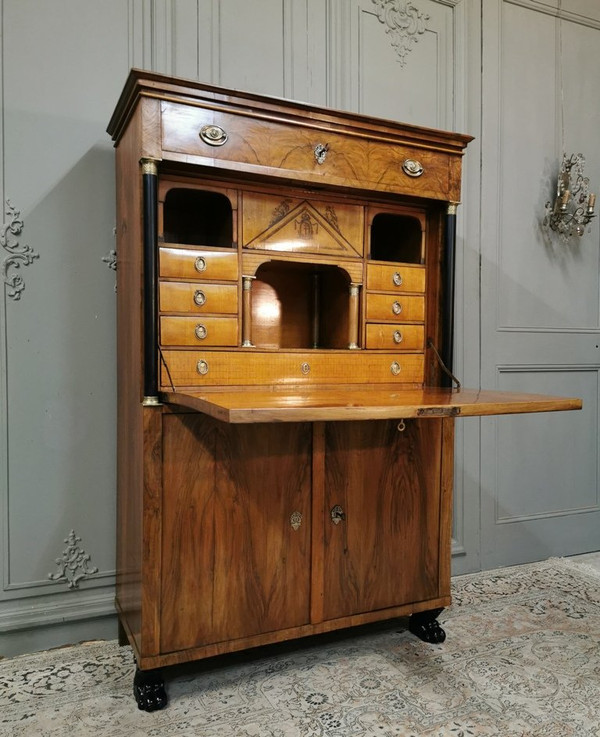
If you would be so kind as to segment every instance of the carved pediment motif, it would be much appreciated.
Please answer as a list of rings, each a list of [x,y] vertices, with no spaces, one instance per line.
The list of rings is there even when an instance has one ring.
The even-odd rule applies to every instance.
[[[354,257],[361,253],[362,245],[359,240],[362,228],[362,217],[356,217],[356,209],[352,208],[354,218],[349,218],[348,207],[343,205],[339,216],[335,205],[328,203],[316,203],[306,200],[296,200],[286,199],[278,201],[274,200],[267,219],[266,212],[262,215],[263,229],[257,221],[253,200],[245,200],[244,218],[245,224],[244,244],[246,248],[282,251],[292,253],[312,253],[333,254]],[[347,238],[343,230],[346,226]],[[264,210],[265,205],[264,200],[262,204]]]

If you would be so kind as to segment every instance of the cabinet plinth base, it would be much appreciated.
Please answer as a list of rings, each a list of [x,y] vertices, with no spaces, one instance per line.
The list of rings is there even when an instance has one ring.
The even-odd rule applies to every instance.
[[[425,642],[432,644],[438,644],[444,642],[446,638],[446,634],[437,620],[437,618],[444,608],[438,608],[430,610],[412,614],[409,619],[409,631]]]
[[[168,699],[160,671],[155,670],[142,671],[137,667],[133,683],[133,691],[139,710],[150,712],[163,709],[167,704]]]

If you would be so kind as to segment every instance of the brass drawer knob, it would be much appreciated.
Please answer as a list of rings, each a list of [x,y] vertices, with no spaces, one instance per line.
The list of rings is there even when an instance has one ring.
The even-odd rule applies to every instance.
[[[201,375],[205,375],[209,372],[209,367],[207,361],[203,360],[199,360],[197,363],[197,372]]]
[[[424,172],[424,168],[420,162],[416,160],[411,159],[407,159],[403,161],[402,168],[404,173],[411,177],[417,177],[421,176]]]
[[[390,367],[391,373],[395,376],[399,375],[401,371],[401,366],[397,361],[393,361]]]
[[[205,271],[207,266],[206,261],[204,257],[197,257],[195,260],[194,266],[196,270],[197,271],[201,273]]]
[[[195,334],[197,339],[200,340],[204,340],[207,336],[207,330],[206,326],[202,324],[198,324],[195,328]]]
[[[396,330],[393,334],[393,339],[396,344],[400,344],[403,340],[403,336],[401,331],[400,330]]]
[[[220,146],[226,143],[228,136],[224,129],[217,125],[205,125],[200,129],[199,135],[202,141],[212,146]]]
[[[393,275],[392,280],[394,285],[397,286],[401,286],[403,282],[402,276],[399,272],[395,272]]]
[[[195,304],[199,306],[203,306],[206,302],[206,297],[205,293],[201,290],[196,290],[194,296],[194,300]]]
[[[396,301],[392,304],[392,311],[395,315],[399,315],[402,311],[402,305],[400,302]]]

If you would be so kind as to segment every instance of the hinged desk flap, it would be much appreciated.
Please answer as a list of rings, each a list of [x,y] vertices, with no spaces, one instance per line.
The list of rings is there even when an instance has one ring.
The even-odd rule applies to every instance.
[[[583,403],[580,399],[508,392],[434,388],[398,390],[394,389],[370,388],[359,389],[354,386],[316,389],[295,388],[230,389],[226,391],[178,391],[161,395],[165,403],[189,408],[231,423],[289,422],[390,419],[429,417],[462,417],[581,409]]]

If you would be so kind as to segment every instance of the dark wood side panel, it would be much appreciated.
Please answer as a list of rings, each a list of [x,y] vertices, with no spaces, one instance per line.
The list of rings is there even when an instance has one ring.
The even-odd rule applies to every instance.
[[[405,420],[405,430],[399,430],[397,421],[344,422],[326,423],[325,430],[325,510],[324,618],[329,619],[431,599],[438,597],[441,430],[441,420]],[[331,511],[337,504],[342,507],[345,518],[336,525],[331,521]]]
[[[121,621],[136,652],[140,652],[142,593],[143,446],[142,395],[141,283],[141,179],[137,177],[141,135],[139,118],[136,114],[130,123],[116,152],[117,190],[117,361],[118,385],[117,478],[118,495],[117,504],[117,571],[116,598]]]
[[[164,463],[162,603],[161,608],[161,652],[168,652],[215,643],[306,624],[309,620],[311,477],[311,429],[309,424],[238,426],[226,425],[200,414],[182,414],[164,416]],[[301,526],[296,530],[290,525],[293,512],[302,514]]]

